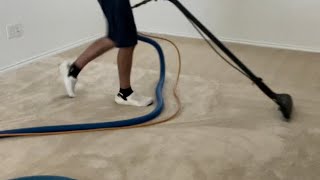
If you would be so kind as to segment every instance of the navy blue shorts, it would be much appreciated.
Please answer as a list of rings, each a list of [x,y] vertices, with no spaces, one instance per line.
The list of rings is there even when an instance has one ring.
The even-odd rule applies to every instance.
[[[115,43],[116,47],[122,48],[123,47],[131,47],[136,45],[137,43],[137,30],[133,15],[133,14],[129,0],[98,0],[108,22],[108,38],[110,38]]]

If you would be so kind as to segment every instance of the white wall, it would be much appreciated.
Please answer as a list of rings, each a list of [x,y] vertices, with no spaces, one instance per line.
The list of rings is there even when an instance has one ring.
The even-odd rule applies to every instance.
[[[262,1],[252,0],[180,0],[187,7],[211,30],[222,39],[230,41],[250,43],[252,44],[315,51],[320,52],[320,38],[319,34],[320,30],[320,0],[266,0]],[[105,33],[105,22],[98,4],[96,0],[0,0],[0,70],[6,67],[61,49],[68,47],[72,44],[96,37]],[[136,19],[139,30],[144,31],[193,37],[199,37],[188,22],[182,15],[170,2],[160,0],[135,10]],[[23,38],[12,40],[7,40],[5,29],[6,24],[22,23],[25,30],[25,34]]]
[[[98,34],[103,34],[105,30],[105,25],[103,17],[96,0],[0,0],[0,70],[4,68],[33,58],[68,46],[74,43],[88,39],[89,39]],[[6,36],[6,24],[22,23],[24,27],[24,37],[18,39],[8,40]]]
[[[249,43],[259,45],[314,51],[320,52],[320,1],[318,0],[222,0],[180,0],[183,4],[211,30],[222,39],[229,41]],[[170,2],[158,1],[140,9],[135,10],[137,22],[140,30],[154,32],[194,37],[199,37],[197,33],[192,28],[180,13]]]

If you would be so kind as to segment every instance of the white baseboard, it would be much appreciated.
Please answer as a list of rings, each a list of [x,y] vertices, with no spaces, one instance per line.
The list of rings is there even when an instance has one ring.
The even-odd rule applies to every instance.
[[[270,48],[283,49],[296,51],[300,51],[316,53],[320,53],[320,49],[318,48],[309,47],[292,45],[275,43],[259,41],[253,41],[249,40],[232,38],[222,37],[217,37],[222,41],[228,43],[232,43],[248,45],[256,46],[261,47],[266,47]],[[203,38],[201,36],[185,34],[170,33],[162,32],[158,32],[157,34],[169,35],[173,36],[191,38],[199,39]],[[153,33],[155,32],[145,31],[144,32],[149,33]]]
[[[10,70],[12,70],[20,68],[32,62],[34,62],[38,60],[40,60],[46,57],[52,56],[59,53],[66,51],[79,46],[103,36],[102,34],[99,34],[84,38],[72,43],[70,43],[61,47],[47,51],[29,58],[20,61],[20,62],[4,67],[0,67],[0,74]]]
[[[220,39],[224,42],[234,43],[241,44],[256,46],[261,47],[266,47],[270,48],[283,49],[296,51],[300,51],[316,53],[320,53],[320,49],[315,48],[311,47],[300,46],[284,44],[272,43],[269,42],[255,41],[240,39],[227,38],[221,37]]]

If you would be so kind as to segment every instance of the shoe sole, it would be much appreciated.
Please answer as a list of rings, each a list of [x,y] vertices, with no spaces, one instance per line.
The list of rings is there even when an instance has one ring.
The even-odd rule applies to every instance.
[[[115,101],[117,104],[122,105],[132,106],[141,107],[147,107],[153,104],[153,99],[149,104],[145,105],[139,105],[133,104],[120,98],[119,99],[116,95]]]

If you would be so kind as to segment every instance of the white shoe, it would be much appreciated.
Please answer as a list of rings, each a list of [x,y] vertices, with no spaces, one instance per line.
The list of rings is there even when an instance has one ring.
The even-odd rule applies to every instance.
[[[65,88],[69,97],[74,98],[75,96],[75,86],[77,82],[77,79],[73,77],[68,75],[69,74],[69,70],[71,65],[71,63],[67,62],[63,62],[60,66],[60,72],[64,82]]]
[[[153,99],[150,97],[148,97],[142,96],[134,92],[131,95],[124,99],[121,93],[117,93],[119,94],[115,96],[115,101],[117,104],[126,105],[142,107],[145,107],[151,105],[153,103]]]

